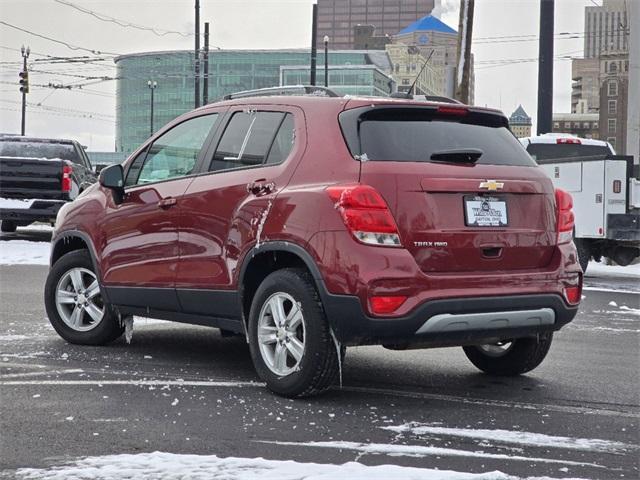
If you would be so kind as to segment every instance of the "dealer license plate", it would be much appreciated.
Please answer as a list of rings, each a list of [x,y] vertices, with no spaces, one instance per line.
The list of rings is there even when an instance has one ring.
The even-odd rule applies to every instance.
[[[494,197],[464,196],[465,222],[466,226],[481,227],[503,227],[508,226],[507,207],[505,199]]]

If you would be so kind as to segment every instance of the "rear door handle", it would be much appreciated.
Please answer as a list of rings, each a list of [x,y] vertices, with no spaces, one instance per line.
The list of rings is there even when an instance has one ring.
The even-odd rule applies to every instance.
[[[252,194],[258,196],[265,195],[271,193],[275,190],[275,182],[266,182],[266,179],[261,179],[254,182],[249,183],[247,186],[247,191]]]
[[[171,197],[167,197],[158,201],[158,206],[163,209],[167,209],[175,205],[176,205],[177,201],[176,198]]]

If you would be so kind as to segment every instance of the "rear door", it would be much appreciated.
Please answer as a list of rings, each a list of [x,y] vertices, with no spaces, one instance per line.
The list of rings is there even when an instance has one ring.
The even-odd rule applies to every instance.
[[[544,267],[550,262],[556,242],[554,196],[552,183],[535,164],[507,127],[506,119],[498,115],[455,107],[414,108],[376,108],[359,116],[359,157],[361,161],[361,182],[373,186],[384,196],[395,217],[404,247],[408,249],[424,272],[454,272],[533,269]]]
[[[167,289],[166,294],[153,299],[161,300],[160,304],[148,305],[148,298],[138,295],[129,295],[125,298],[113,299],[114,303],[170,310],[177,309],[177,299],[174,291],[178,260],[178,226],[182,196],[196,174],[201,152],[217,120],[217,114],[208,114],[189,119],[175,126],[160,136],[130,163],[127,173],[124,201],[120,204],[113,203],[111,196],[101,226],[106,245],[102,252],[104,283],[108,286],[123,286]],[[127,289],[118,291],[127,293]]]
[[[180,264],[177,282],[178,293],[185,312],[197,314],[215,313],[220,316],[231,315],[236,303],[215,301],[223,297],[213,291],[233,290],[233,272],[243,254],[251,247],[267,240],[263,228],[268,218],[287,220],[276,202],[276,195],[287,184],[304,149],[305,141],[305,125],[302,111],[296,108],[278,105],[277,107],[256,108],[240,107],[229,110],[225,127],[208,155],[209,173],[197,177],[189,187],[182,202],[183,218],[180,229]]]

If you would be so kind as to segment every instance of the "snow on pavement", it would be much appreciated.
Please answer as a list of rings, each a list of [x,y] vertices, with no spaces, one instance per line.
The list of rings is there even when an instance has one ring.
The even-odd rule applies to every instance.
[[[585,277],[636,277],[640,282],[640,263],[626,266],[610,265],[594,261],[590,261],[586,272]]]
[[[0,265],[48,265],[50,253],[50,242],[37,242],[21,240],[0,241]]]
[[[491,429],[448,428],[435,425],[412,422],[397,426],[386,426],[380,428],[398,433],[408,433],[420,436],[425,435],[440,435],[460,437],[492,441],[496,443],[505,443],[536,447],[557,448],[587,451],[617,452],[638,447],[622,443],[599,439],[578,438],[559,436],[553,436],[531,432]]]
[[[221,458],[214,455],[195,455],[154,452],[153,453],[125,454],[82,458],[74,463],[43,469],[20,469],[15,472],[18,479],[59,480],[120,480],[124,479],[147,480],[207,480],[215,478],[229,480],[334,480],[338,478],[353,480],[387,480],[392,479],[415,480],[517,480],[517,478],[498,471],[489,472],[480,474],[388,465],[368,466],[353,461],[339,465],[267,460],[260,458]]]

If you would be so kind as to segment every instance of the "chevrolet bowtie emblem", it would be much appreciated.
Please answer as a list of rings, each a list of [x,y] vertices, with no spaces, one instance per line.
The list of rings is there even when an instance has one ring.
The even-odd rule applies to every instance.
[[[479,188],[483,188],[488,190],[491,191],[496,191],[503,188],[504,187],[504,183],[502,182],[498,182],[494,180],[488,180],[480,183]]]

